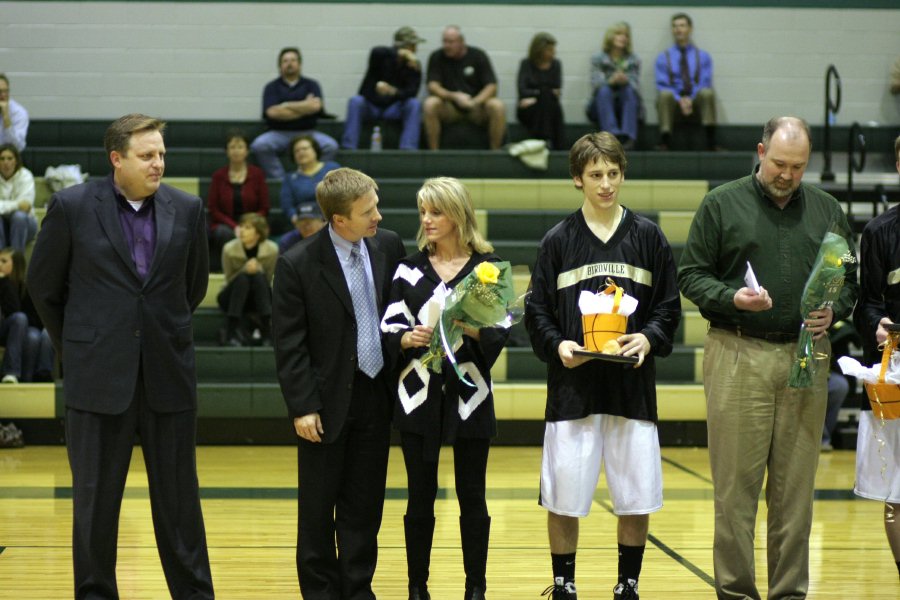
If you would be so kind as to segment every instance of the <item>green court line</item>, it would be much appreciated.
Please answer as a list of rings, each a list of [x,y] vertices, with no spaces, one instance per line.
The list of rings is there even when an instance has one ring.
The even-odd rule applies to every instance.
[[[648,541],[668,556],[677,562],[704,582],[711,587],[715,586],[714,578],[669,546],[652,534],[648,532]],[[598,501],[595,495],[595,501],[609,513],[615,515],[612,505],[605,501]]]
[[[202,500],[297,500],[297,489],[292,487],[201,487],[200,492]],[[19,499],[72,499],[72,487],[0,486],[0,500]],[[524,500],[537,502],[538,488],[537,483],[534,487],[516,488],[488,488],[486,494],[488,500]],[[664,498],[668,501],[704,501],[714,499],[712,488],[664,489]],[[815,501],[836,501],[861,500],[849,489],[820,489],[815,491]],[[124,499],[142,499],[149,498],[149,490],[145,487],[130,487],[125,490]],[[405,488],[386,488],[385,500],[407,500],[409,490]],[[455,498],[455,488],[438,488],[437,499],[444,500]],[[594,496],[596,502],[609,502],[608,491],[604,488],[599,488]]]
[[[652,534],[648,534],[648,540],[654,545],[671,558],[683,566],[692,573],[711,587],[715,587],[715,583],[714,578],[704,571],[673,549],[664,543],[658,538]]]
[[[662,456],[661,460],[666,463],[709,484],[713,483],[711,479],[675,461]]]

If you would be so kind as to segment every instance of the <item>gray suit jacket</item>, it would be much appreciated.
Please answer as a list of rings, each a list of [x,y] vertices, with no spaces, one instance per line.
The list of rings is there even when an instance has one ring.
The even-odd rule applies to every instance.
[[[153,410],[165,413],[196,408],[196,379],[191,314],[204,298],[208,281],[208,251],[203,204],[199,198],[163,184],[155,194],[156,248],[146,279],[139,278],[120,221],[111,177],[68,188],[53,195],[34,248],[27,279],[29,292],[64,366],[64,393],[67,407],[104,414],[122,414],[133,400],[140,371],[148,404]]]

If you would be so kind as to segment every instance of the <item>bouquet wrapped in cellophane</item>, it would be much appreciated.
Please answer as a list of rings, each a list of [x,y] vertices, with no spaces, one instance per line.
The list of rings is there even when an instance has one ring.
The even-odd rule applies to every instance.
[[[524,305],[523,297],[516,299],[513,285],[512,270],[509,262],[485,262],[479,264],[445,296],[441,313],[437,321],[428,352],[421,359],[422,364],[440,373],[442,360],[447,358],[461,380],[468,384],[459,370],[454,353],[462,342],[463,330],[457,321],[476,328],[491,327],[510,327],[521,319]]]
[[[844,284],[845,272],[845,264],[855,262],[855,257],[850,251],[846,239],[834,231],[828,231],[823,240],[802,294],[800,306],[801,318],[807,320],[810,312],[832,306],[839,296]],[[828,358],[815,353],[813,336],[802,323],[794,362],[789,376],[788,385],[794,388],[803,388],[811,386],[818,367],[818,360]]]

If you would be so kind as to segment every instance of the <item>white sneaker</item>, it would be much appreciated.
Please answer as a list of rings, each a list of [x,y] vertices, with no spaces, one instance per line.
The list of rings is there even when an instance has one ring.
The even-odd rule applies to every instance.
[[[9,383],[15,384],[19,383],[17,377],[11,374],[8,374],[4,376],[3,377],[1,381],[0,379],[0,383]]]

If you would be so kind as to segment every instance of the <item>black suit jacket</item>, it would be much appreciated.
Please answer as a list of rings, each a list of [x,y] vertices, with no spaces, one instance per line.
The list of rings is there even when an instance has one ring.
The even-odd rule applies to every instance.
[[[196,380],[191,314],[205,296],[208,282],[208,251],[203,204],[199,198],[163,184],[155,195],[156,248],[146,279],[139,278],[120,221],[111,177],[64,189],[53,195],[36,242],[28,272],[28,289],[65,368],[64,393],[67,407],[104,414],[120,414],[132,403],[141,367],[147,403],[154,411],[171,412],[196,408]]]
[[[284,398],[292,419],[318,411],[324,428],[323,443],[335,441],[343,426],[350,404],[354,376],[357,366],[357,331],[352,299],[327,227],[293,247],[280,258],[276,266],[273,294],[273,329],[278,376]],[[379,316],[389,295],[391,278],[397,263],[406,253],[398,234],[380,228],[374,237],[365,239],[371,263]],[[390,403],[385,397],[384,413],[389,415]],[[385,368],[379,376],[381,381],[388,366],[385,360]]]

